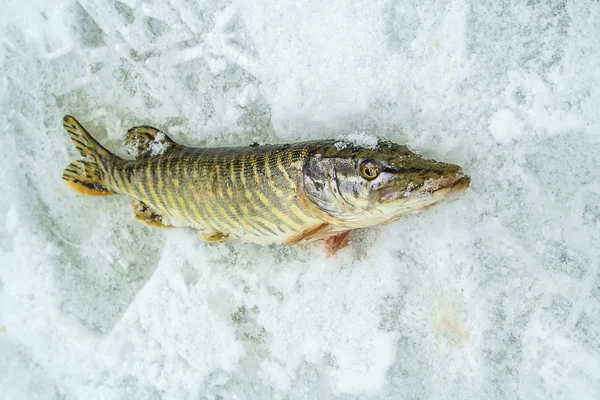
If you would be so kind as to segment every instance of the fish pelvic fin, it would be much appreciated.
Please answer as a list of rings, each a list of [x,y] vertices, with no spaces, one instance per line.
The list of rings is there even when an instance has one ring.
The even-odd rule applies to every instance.
[[[120,159],[111,153],[96,141],[74,117],[68,115],[63,118],[63,125],[80,154],[88,160],[75,161],[69,164],[65,169],[63,173],[62,178],[71,189],[81,194],[91,196],[102,196],[114,194],[118,192],[112,188],[107,178],[109,174],[108,169],[111,164],[119,161]]]
[[[157,211],[143,202],[138,200],[133,200],[131,204],[135,214],[136,219],[144,223],[149,226],[156,227],[165,228],[169,228],[173,227],[170,222],[169,219],[164,217]]]

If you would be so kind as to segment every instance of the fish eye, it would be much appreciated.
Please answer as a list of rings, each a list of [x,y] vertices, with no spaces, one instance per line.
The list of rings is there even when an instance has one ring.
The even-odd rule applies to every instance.
[[[372,160],[365,160],[360,163],[359,168],[362,177],[368,180],[372,180],[374,179],[379,175],[380,171],[379,165]]]

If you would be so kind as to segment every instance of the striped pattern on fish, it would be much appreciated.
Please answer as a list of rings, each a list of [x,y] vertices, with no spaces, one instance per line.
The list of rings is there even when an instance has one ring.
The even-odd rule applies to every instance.
[[[87,195],[126,194],[134,199],[134,210],[138,219],[152,226],[190,226],[200,230],[205,241],[217,242],[235,239],[261,244],[276,243],[290,244],[324,238],[350,230],[396,219],[400,214],[436,203],[422,199],[434,196],[437,189],[415,196],[417,186],[434,186],[446,178],[444,187],[455,193],[467,188],[469,181],[457,166],[422,159],[403,146],[383,141],[375,149],[329,140],[289,144],[220,148],[194,148],[180,145],[154,127],[142,126],[130,129],[126,138],[126,145],[137,148],[138,156],[135,160],[123,160],[105,149],[72,116],[64,116],[63,124],[79,152],[89,160],[71,162],[62,175],[72,189]],[[410,209],[390,206],[376,195],[388,191],[395,186],[399,201],[395,205],[415,203]],[[406,174],[398,180],[401,159],[412,160],[412,177]]]

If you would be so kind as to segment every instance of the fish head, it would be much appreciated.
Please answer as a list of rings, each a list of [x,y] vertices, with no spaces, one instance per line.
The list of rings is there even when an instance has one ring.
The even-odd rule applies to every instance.
[[[307,158],[304,167],[301,185],[303,204],[320,217],[331,224],[351,228],[365,227],[395,220],[405,214],[419,212],[443,201],[454,198],[457,194],[465,191],[470,186],[470,179],[458,165],[427,159],[405,146],[379,139],[376,144],[367,147],[351,143],[337,142],[316,151]]]

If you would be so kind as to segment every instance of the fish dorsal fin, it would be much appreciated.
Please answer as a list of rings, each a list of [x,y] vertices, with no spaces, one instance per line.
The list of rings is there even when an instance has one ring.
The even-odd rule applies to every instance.
[[[176,143],[166,134],[156,128],[144,125],[144,126],[133,127],[129,130],[125,139],[125,144],[128,149],[135,157],[152,156],[157,156],[180,146]]]

